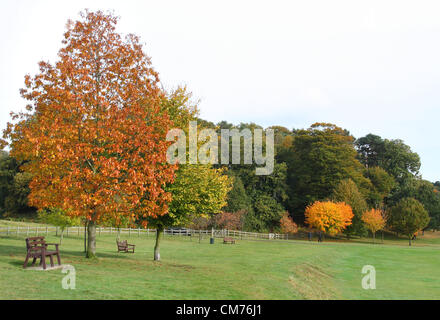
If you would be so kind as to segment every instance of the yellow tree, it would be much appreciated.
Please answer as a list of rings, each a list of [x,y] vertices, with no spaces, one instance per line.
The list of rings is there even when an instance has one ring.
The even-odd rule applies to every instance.
[[[152,69],[150,61],[144,52],[138,38],[134,34],[123,37],[114,31],[118,18],[99,12],[85,11],[78,22],[68,22],[58,62],[54,65],[44,62],[40,62],[40,73],[34,77],[26,76],[25,81],[26,88],[21,91],[23,97],[30,101],[27,111],[13,116],[18,122],[14,124],[9,123],[3,137],[11,142],[11,155],[18,159],[28,161],[21,167],[25,171],[31,173],[33,178],[30,184],[29,204],[40,209],[57,208],[72,216],[83,217],[88,220],[88,234],[87,257],[94,257],[96,250],[96,224],[109,219],[119,220],[123,218],[134,220],[135,216],[161,216],[168,212],[167,204],[171,199],[170,193],[165,190],[165,185],[173,181],[175,167],[166,162],[166,151],[169,145],[165,137],[171,123],[162,105],[164,95],[159,86],[158,74]]]
[[[373,236],[373,243],[375,240],[375,233],[380,230],[381,230],[385,227],[386,223],[385,217],[384,216],[381,210],[375,209],[371,209],[371,210],[364,212],[361,219],[369,230],[372,232]]]
[[[340,232],[350,225],[352,220],[353,216],[352,208],[348,205],[343,202],[336,203],[329,201],[316,201],[316,202],[308,206],[305,211],[306,223],[311,227],[323,232],[328,233],[332,235],[336,234]]]

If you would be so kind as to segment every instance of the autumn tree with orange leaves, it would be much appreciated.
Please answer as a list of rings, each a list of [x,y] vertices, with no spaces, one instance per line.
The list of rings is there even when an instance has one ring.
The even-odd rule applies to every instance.
[[[352,208],[348,205],[343,202],[339,202],[337,203],[329,201],[322,202],[317,201],[306,208],[305,215],[305,222],[312,228],[318,229],[318,230],[332,235],[336,234],[340,232],[350,225],[352,220],[353,216]]]
[[[293,234],[298,232],[298,227],[297,225],[289,215],[289,213],[287,212],[285,212],[280,220],[280,228],[282,233]]]
[[[383,212],[380,210],[375,209],[371,209],[371,210],[364,212],[361,219],[369,230],[372,232],[373,236],[373,243],[375,239],[375,233],[380,230],[381,230],[385,227],[386,223],[386,221]]]
[[[163,94],[158,85],[158,75],[151,67],[150,60],[145,54],[137,36],[131,34],[123,37],[114,30],[119,18],[100,12],[84,11],[79,22],[68,21],[62,48],[58,53],[59,61],[54,65],[40,61],[40,73],[33,77],[26,75],[25,80],[26,88],[21,90],[22,96],[30,102],[26,112],[13,115],[14,123],[9,123],[3,137],[10,142],[11,156],[27,161],[21,169],[32,174],[30,188],[29,203],[38,208],[60,208],[70,216],[85,217],[88,221],[88,234],[87,257],[94,257],[96,250],[96,224],[106,220],[133,219],[140,216],[160,216],[167,213],[167,205],[171,197],[164,187],[173,181],[175,168],[166,162],[166,133],[171,124],[166,112],[160,107]]]

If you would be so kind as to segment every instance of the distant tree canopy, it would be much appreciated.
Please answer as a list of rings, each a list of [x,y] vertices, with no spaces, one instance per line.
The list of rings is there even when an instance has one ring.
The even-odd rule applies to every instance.
[[[419,201],[413,198],[403,198],[394,206],[389,210],[388,219],[388,223],[391,228],[395,231],[399,233],[407,236],[409,240],[409,245],[411,245],[411,240],[415,233],[419,231],[424,229],[428,224],[430,219],[428,213],[423,206]]]
[[[306,129],[296,129],[292,130],[279,126],[271,126],[275,134],[275,160],[273,174],[259,176],[255,174],[255,165],[214,165],[205,176],[210,176],[210,171],[225,167],[231,184],[226,196],[222,190],[227,190],[222,187],[217,194],[225,204],[221,211],[227,213],[225,220],[234,219],[233,213],[239,212],[242,229],[250,231],[282,231],[281,221],[286,211],[298,224],[304,224],[306,207],[316,201],[325,201],[330,199],[337,202],[343,201],[352,207],[353,215],[352,221],[343,231],[348,235],[366,235],[366,224],[361,220],[363,213],[370,209],[386,209],[396,205],[401,199],[409,197],[417,199],[423,206],[430,216],[429,224],[425,228],[440,229],[440,182],[433,183],[421,179],[418,175],[420,160],[417,154],[412,152],[401,140],[389,140],[370,134],[356,140],[347,131],[332,124],[317,123]],[[0,156],[0,202],[3,212],[7,211],[12,213],[32,209],[27,207],[28,181],[30,177],[19,171],[19,163],[4,151]],[[242,123],[236,125],[223,121],[216,124],[198,118],[198,107],[184,87],[180,87],[164,96],[162,104],[164,110],[170,114],[175,127],[181,127],[186,131],[188,121],[197,120],[200,128],[211,128],[220,133],[220,129],[248,129],[263,128],[253,123]],[[188,224],[198,221],[199,225],[211,226],[215,221],[209,218],[198,217],[195,209],[188,209],[184,215],[176,214],[181,210],[176,208],[177,199],[185,199],[189,204],[201,194],[196,192],[186,192],[185,187],[177,188],[179,177],[175,186],[170,188],[176,200],[171,204],[171,215],[156,220],[149,218],[151,225],[160,224],[166,226]],[[192,170],[203,172],[195,166]]]
[[[247,193],[247,192],[241,179],[239,175],[230,174],[232,180],[233,188],[229,191],[227,201],[227,205],[223,209],[224,212],[232,212],[232,213],[240,211],[244,211],[248,213],[253,213],[253,208],[251,200]]]
[[[401,199],[406,198],[413,198],[419,201],[428,212],[431,219],[429,224],[427,227],[434,229],[440,229],[440,193],[437,191],[432,183],[428,181],[415,178],[406,180],[398,186],[392,196],[388,200],[388,206],[392,206],[397,204]]]
[[[22,163],[13,158],[6,152],[2,151],[0,155],[0,214],[12,215],[18,213],[28,213],[35,212],[35,208],[28,206],[28,196],[30,192],[29,184],[33,177],[28,172],[21,172],[19,168]]]
[[[382,168],[376,166],[372,167],[366,168],[365,175],[371,182],[371,187],[369,192],[367,196],[367,199],[371,207],[377,208],[383,205],[384,200],[391,194],[391,192],[396,185],[395,179]]]
[[[418,174],[421,164],[419,155],[411,150],[412,149],[401,140],[393,140],[383,139],[377,135],[369,134],[366,136],[356,140],[356,147],[358,151],[360,161],[368,168],[375,167],[381,167],[388,173],[394,177],[397,181],[401,182],[407,178]]]
[[[366,229],[362,221],[362,216],[368,208],[367,203],[365,199],[358,189],[355,183],[350,179],[345,179],[340,182],[335,188],[333,192],[332,199],[336,202],[343,202],[351,206],[353,213],[353,217],[350,225],[347,226],[344,231],[348,235],[363,235],[366,233]]]
[[[285,162],[288,168],[287,173],[287,180],[290,190],[290,197],[288,203],[288,211],[297,213],[304,212],[305,207],[309,204],[317,200],[321,200],[330,197],[334,189],[340,181],[350,178],[357,184],[359,189],[367,189],[369,182],[363,175],[363,167],[357,159],[357,153],[353,146],[355,140],[347,131],[332,124],[320,123],[316,123],[306,130],[299,130],[295,132],[291,147],[285,149],[278,157],[279,161]]]

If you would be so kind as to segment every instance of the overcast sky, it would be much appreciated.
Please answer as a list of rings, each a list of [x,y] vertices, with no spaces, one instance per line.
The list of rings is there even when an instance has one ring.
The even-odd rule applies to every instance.
[[[85,8],[111,10],[121,17],[118,27],[121,33],[134,33],[140,36],[165,87],[170,88],[185,84],[200,102],[201,117],[211,121],[255,122],[263,126],[280,125],[290,128],[306,128],[315,122],[331,122],[349,130],[356,137],[373,133],[389,139],[401,138],[421,156],[423,177],[432,181],[440,180],[440,174],[437,163],[440,158],[439,124],[440,80],[440,1],[356,1],[352,0],[254,1],[128,1],[40,1],[0,0],[0,31],[1,39],[0,62],[0,128],[4,129],[11,110],[18,111],[25,106],[19,95],[25,73],[36,74],[39,60],[55,62],[67,19],[77,20],[79,11]]]

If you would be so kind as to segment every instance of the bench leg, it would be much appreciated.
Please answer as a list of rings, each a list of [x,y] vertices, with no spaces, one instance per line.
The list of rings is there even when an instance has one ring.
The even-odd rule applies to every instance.
[[[34,257],[32,262],[32,266],[34,266],[37,259],[37,258]]]
[[[45,255],[42,255],[41,260],[43,267],[44,270],[46,270],[46,266]]]
[[[26,268],[29,258],[29,255],[26,255],[26,257],[25,261],[23,265],[23,268]]]
[[[57,256],[57,259],[58,265],[61,265],[61,261],[59,251],[56,256]]]
[[[51,267],[54,267],[53,258],[53,256],[51,255],[49,256],[50,260]]]

